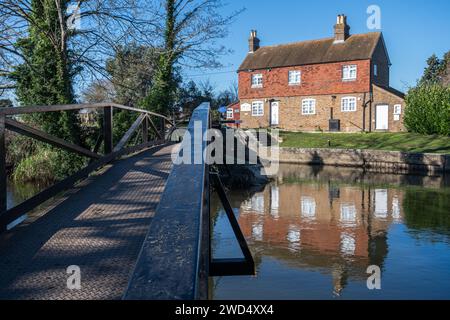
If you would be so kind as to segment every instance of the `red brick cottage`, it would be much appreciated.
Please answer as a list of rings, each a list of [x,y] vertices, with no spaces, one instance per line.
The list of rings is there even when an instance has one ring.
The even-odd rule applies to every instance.
[[[369,131],[389,131],[394,132],[403,131],[404,95],[389,86],[389,69],[391,64],[382,34],[378,32],[364,34],[350,35],[345,15],[339,15],[334,29],[335,33],[333,38],[300,42],[284,45],[260,47],[256,32],[252,30],[249,42],[249,53],[238,70],[239,84],[239,103],[228,108],[227,119],[241,119],[241,128],[255,128],[276,127],[287,130],[300,131],[341,131],[346,132]]]

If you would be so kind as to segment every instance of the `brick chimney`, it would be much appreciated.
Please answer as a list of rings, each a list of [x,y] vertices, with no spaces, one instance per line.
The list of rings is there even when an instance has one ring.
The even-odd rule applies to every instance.
[[[337,16],[337,22],[335,26],[334,27],[335,38],[334,42],[337,43],[345,42],[350,35],[349,33],[350,29],[350,28],[347,24],[347,17],[343,14]]]
[[[256,51],[260,48],[260,40],[257,36],[257,32],[256,30],[252,30],[250,35],[249,42],[249,51],[250,53],[254,53]]]

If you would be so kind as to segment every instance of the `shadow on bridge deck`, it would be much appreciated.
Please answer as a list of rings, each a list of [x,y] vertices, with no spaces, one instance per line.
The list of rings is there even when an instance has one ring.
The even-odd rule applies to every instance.
[[[103,174],[90,178],[79,187],[71,191],[71,195],[34,222],[26,223],[0,236],[0,299],[120,299],[125,290],[143,241],[172,167],[171,154],[172,145],[152,149],[116,162]],[[66,284],[69,276],[66,272],[67,266],[76,265],[81,268],[81,290],[69,290]]]

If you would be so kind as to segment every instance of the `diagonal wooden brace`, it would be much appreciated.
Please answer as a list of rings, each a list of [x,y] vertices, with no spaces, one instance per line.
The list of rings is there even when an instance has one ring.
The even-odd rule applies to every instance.
[[[17,121],[10,119],[6,119],[6,127],[7,129],[15,132],[35,139],[62,149],[79,154],[80,155],[95,159],[101,158],[101,155],[79,146],[75,145],[64,140],[53,136],[49,134],[26,125]]]

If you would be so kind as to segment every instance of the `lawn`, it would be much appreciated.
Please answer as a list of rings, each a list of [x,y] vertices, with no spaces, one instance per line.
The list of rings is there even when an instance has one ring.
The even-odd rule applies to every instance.
[[[410,152],[450,154],[450,137],[442,136],[429,136],[411,133],[309,133],[287,132],[282,132],[280,135],[283,140],[281,147],[316,148],[326,148],[357,149],[366,149],[381,150]]]

